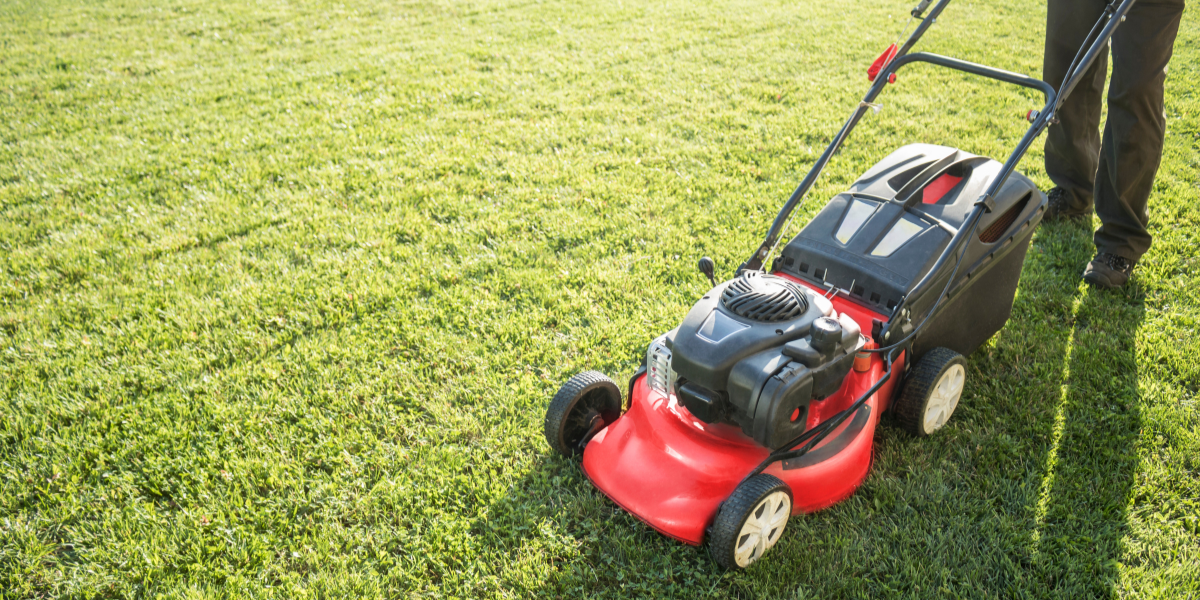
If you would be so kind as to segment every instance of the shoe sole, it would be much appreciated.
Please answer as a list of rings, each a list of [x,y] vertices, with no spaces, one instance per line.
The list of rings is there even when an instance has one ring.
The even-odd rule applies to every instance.
[[[1094,286],[1101,289],[1115,289],[1123,287],[1128,280],[1128,278],[1123,282],[1119,284],[1114,283],[1109,277],[1096,271],[1089,270],[1084,272],[1082,277],[1085,281]]]

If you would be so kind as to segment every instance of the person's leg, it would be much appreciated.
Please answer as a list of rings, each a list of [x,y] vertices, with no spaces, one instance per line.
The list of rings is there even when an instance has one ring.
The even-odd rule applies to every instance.
[[[1057,113],[1058,123],[1049,127],[1045,148],[1045,168],[1054,185],[1063,190],[1066,214],[1058,216],[1090,215],[1101,142],[1099,131],[1102,97],[1107,67],[1107,47],[1100,54]],[[1106,4],[1104,0],[1048,0],[1043,79],[1056,89],[1060,87],[1068,69],[1092,27],[1100,17]]]
[[[1147,203],[1161,158],[1165,134],[1164,89],[1166,71],[1184,8],[1184,0],[1139,0],[1130,11],[1125,22],[1119,25],[1112,40],[1113,74],[1108,95],[1108,114],[1105,126],[1095,191],[1095,209],[1102,223],[1093,237],[1099,253],[1116,255],[1134,263],[1150,248],[1151,237],[1146,228],[1148,222]]]

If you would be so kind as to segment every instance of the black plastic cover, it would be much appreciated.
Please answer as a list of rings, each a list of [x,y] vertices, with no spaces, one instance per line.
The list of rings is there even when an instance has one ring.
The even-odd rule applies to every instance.
[[[996,161],[951,148],[922,143],[901,147],[868,171],[845,192],[834,197],[783,250],[774,268],[812,282],[845,290],[850,298],[886,316],[927,273],[1003,166]],[[1022,260],[1033,230],[1041,218],[1046,199],[1037,187],[1021,173],[1013,173],[994,199],[994,211],[984,215],[975,235],[967,243],[966,253],[952,290],[980,295],[990,312],[972,317],[983,320],[955,339],[952,330],[946,345],[968,355],[1007,321],[1016,283],[1007,271],[1004,277],[984,277],[993,264],[1000,264],[1014,249]],[[924,297],[909,299],[913,323],[921,320],[941,292],[954,265],[951,260]],[[972,291],[976,281],[992,281]],[[943,325],[943,329],[955,329],[954,325]]]
[[[807,291],[806,310],[787,322],[760,322],[737,315],[726,308],[720,301],[725,289],[736,281],[771,276],[756,272],[747,272],[737,279],[720,284],[711,290],[693,306],[678,329],[672,346],[672,369],[682,378],[714,391],[732,391],[727,384],[735,364],[743,359],[761,351],[780,346],[792,340],[806,336],[813,321],[825,315],[829,306],[828,301]]]

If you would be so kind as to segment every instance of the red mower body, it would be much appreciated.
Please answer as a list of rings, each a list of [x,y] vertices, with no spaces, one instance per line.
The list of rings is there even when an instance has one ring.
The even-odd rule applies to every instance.
[[[692,415],[675,397],[652,390],[644,375],[634,383],[628,411],[589,441],[584,451],[582,467],[594,485],[624,509],[667,536],[695,545],[700,545],[722,502],[726,500],[746,475],[768,457],[769,450],[749,438],[735,425],[705,423]],[[812,512],[832,505],[850,496],[867,474],[870,465],[874,433],[882,411],[886,410],[904,370],[904,354],[895,363],[891,380],[883,384],[858,413],[848,419],[811,451],[800,458],[772,464],[765,472],[783,480],[793,493],[793,514]],[[846,408],[884,376],[884,360],[873,353],[868,371],[851,370],[836,393],[810,405],[807,427],[811,428]],[[843,312],[868,328],[874,319],[887,318],[839,296],[832,299],[835,312]],[[821,290],[795,278],[788,278],[812,289]]]

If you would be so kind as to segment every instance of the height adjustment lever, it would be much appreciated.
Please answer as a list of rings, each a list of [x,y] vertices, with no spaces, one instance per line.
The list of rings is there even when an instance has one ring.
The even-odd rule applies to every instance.
[[[897,46],[893,43],[876,59],[868,69],[868,80],[873,82],[881,71],[891,62],[898,52]],[[896,79],[896,73],[891,73],[888,77],[888,83],[894,83]]]
[[[698,261],[698,268],[702,274],[706,275],[709,280],[711,285],[715,288],[715,279],[714,274],[715,266],[713,260],[705,255]]]

